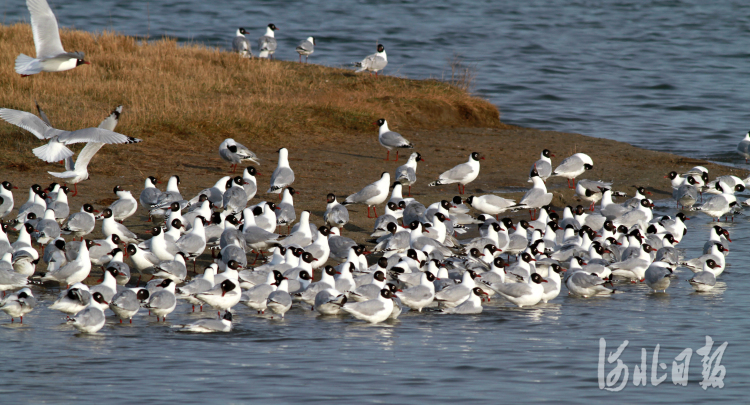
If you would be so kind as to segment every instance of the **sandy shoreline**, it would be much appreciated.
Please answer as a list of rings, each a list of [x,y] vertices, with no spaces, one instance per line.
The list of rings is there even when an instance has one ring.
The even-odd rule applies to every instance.
[[[417,173],[418,181],[412,188],[412,196],[426,205],[457,195],[456,185],[427,187],[441,173],[456,164],[466,161],[471,151],[478,151],[484,155],[479,177],[466,187],[466,196],[501,191],[506,198],[520,198],[530,185],[527,181],[528,170],[545,147],[554,153],[553,166],[575,152],[588,153],[594,161],[594,169],[580,177],[613,181],[616,189],[632,193],[632,185],[644,186],[658,199],[671,198],[670,182],[663,176],[672,170],[682,171],[698,165],[707,166],[711,178],[728,173],[744,178],[749,172],[694,159],[642,149],[625,143],[573,134],[508,126],[502,129],[480,129],[472,128],[419,131],[401,131],[405,137],[414,143],[426,161],[419,163]],[[297,175],[293,187],[301,193],[294,198],[298,216],[302,210],[311,210],[311,221],[320,225],[326,204],[325,197],[330,191],[343,198],[379,178],[381,171],[393,171],[407,160],[403,157],[398,162],[384,161],[386,150],[378,144],[377,133],[375,129],[370,132],[338,137],[328,142],[305,144],[303,136],[272,147],[256,147],[248,145],[261,159],[258,181],[260,192],[250,203],[256,203],[264,199],[275,201],[279,196],[265,194],[271,173],[275,167],[277,146],[290,149],[290,164]],[[216,149],[200,151],[192,150],[168,154],[148,144],[147,138],[142,145],[119,146],[117,155],[123,159],[117,163],[105,155],[95,157],[90,167],[91,179],[80,184],[78,196],[69,198],[72,212],[79,210],[82,203],[92,203],[99,209],[114,200],[113,187],[118,184],[138,198],[146,176],[153,175],[165,181],[172,174],[178,174],[182,181],[180,189],[184,197],[189,198],[229,173],[229,165],[218,156],[218,145],[223,139],[216,137]],[[20,188],[14,194],[17,208],[27,200],[29,185],[37,183],[45,187],[55,179],[45,172],[58,170],[58,164],[21,171],[6,168],[2,177]],[[351,222],[345,226],[344,235],[362,243],[367,239],[372,229],[373,220],[367,218],[366,206],[349,206]],[[550,178],[546,184],[554,195],[553,206],[578,205],[564,178]],[[146,222],[146,211],[140,206],[138,212],[124,223],[132,230],[146,238],[145,231],[153,225]],[[527,212],[507,213],[512,218],[526,218]],[[89,237],[101,237],[100,224]],[[211,256],[204,255],[198,264],[207,263]],[[401,156],[408,155],[409,150],[403,150]]]

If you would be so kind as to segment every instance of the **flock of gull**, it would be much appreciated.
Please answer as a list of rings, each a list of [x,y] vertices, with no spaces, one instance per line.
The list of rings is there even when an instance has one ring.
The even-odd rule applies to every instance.
[[[546,148],[530,167],[528,180],[532,185],[518,202],[493,194],[465,196],[465,186],[479,177],[482,155],[474,151],[466,161],[444,172],[427,186],[457,185],[458,195],[425,204],[410,196],[422,155],[414,151],[402,165],[340,201],[329,193],[322,224],[312,224],[310,212],[294,209],[295,177],[286,147],[278,150],[278,163],[265,194],[278,194],[280,200],[251,203],[258,193],[257,170],[259,159],[250,149],[230,138],[219,144],[219,155],[231,165],[232,174],[194,195],[182,196],[179,175],[171,175],[163,192],[156,177],[147,177],[138,199],[118,185],[113,190],[118,199],[100,211],[88,202],[77,212],[70,213],[67,182],[74,185],[88,178],[87,164],[102,145],[134,143],[142,140],[114,132],[123,110],[119,105],[98,127],[65,132],[54,128],[37,104],[38,114],[1,108],[0,117],[48,142],[32,151],[46,162],[65,161],[65,172],[48,172],[67,183],[29,186],[28,200],[16,209],[12,183],[5,181],[0,187],[0,289],[5,297],[0,306],[15,322],[38,306],[33,290],[60,286],[60,295],[48,308],[67,314],[66,322],[83,332],[95,333],[106,324],[106,310],[128,323],[142,309],[164,322],[182,300],[201,312],[206,304],[218,312],[218,316],[174,327],[193,332],[230,331],[237,307],[243,305],[256,314],[282,318],[294,305],[327,316],[347,315],[373,324],[396,318],[406,309],[444,314],[479,314],[493,297],[520,307],[530,307],[556,299],[565,285],[568,294],[585,298],[608,296],[618,291],[617,284],[646,283],[654,292],[667,290],[678,267],[696,273],[688,280],[696,291],[709,291],[725,268],[730,233],[718,224],[711,228],[702,252],[687,260],[675,247],[688,232],[686,211],[699,211],[717,219],[739,213],[743,204],[734,197],[749,180],[725,175],[710,181],[704,166],[669,174],[675,202],[684,209],[674,217],[653,215],[654,204],[643,187],[636,187],[635,195],[618,204],[613,198],[626,196],[609,182],[577,179],[595,166],[590,156],[578,152],[553,165],[553,154]],[[50,26],[58,27],[45,0],[28,0],[38,57],[49,54]],[[351,204],[367,205],[373,228],[367,247],[344,235]],[[584,205],[564,207],[560,215],[550,207],[553,195],[545,185],[553,177],[563,177]],[[415,147],[380,118],[378,141],[389,153]],[[140,211],[154,223],[148,239],[131,231],[122,223]],[[28,60],[19,56],[25,75],[49,70],[54,58]],[[274,54],[273,23],[259,44],[262,57]],[[527,209],[531,218],[515,222],[504,214]],[[67,144],[87,143],[75,161]],[[83,283],[101,267],[101,283],[93,285]],[[749,157],[750,133],[737,149]],[[210,256],[209,264],[198,274],[196,260]],[[86,237],[98,227],[105,238],[96,241]],[[239,40],[234,45],[251,55],[249,43]],[[379,216],[376,207],[385,204],[385,210]]]

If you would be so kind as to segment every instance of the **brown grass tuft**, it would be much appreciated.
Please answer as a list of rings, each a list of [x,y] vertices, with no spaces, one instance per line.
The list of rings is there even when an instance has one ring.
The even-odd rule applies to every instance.
[[[301,134],[319,142],[373,129],[370,123],[381,117],[387,118],[394,128],[406,129],[431,129],[445,127],[501,127],[498,109],[487,101],[469,95],[463,88],[436,80],[412,80],[385,76],[377,78],[347,70],[291,62],[241,59],[238,55],[199,45],[181,45],[169,38],[147,42],[109,32],[93,33],[63,29],[60,36],[67,51],[84,51],[91,64],[64,73],[44,73],[24,78],[14,72],[14,60],[19,53],[35,56],[30,25],[19,23],[0,28],[0,107],[33,111],[36,98],[55,126],[62,129],[75,129],[97,125],[115,105],[122,104],[126,107],[118,132],[144,139],[144,144],[136,148],[144,153],[157,152],[159,147],[168,144],[189,150],[196,147],[215,147],[223,138],[233,137],[250,145],[267,145],[298,140]],[[20,153],[17,157],[36,167],[29,146],[39,146],[39,142],[26,132],[4,122],[0,126],[0,151]],[[118,148],[105,148],[102,153],[112,156]]]

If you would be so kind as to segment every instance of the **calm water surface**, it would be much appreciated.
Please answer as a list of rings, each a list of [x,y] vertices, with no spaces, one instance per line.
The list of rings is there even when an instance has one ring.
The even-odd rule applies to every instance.
[[[746,217],[728,225],[734,241],[720,288],[709,294],[695,294],[685,280],[692,274],[683,269],[667,294],[649,294],[645,285],[621,286],[622,294],[593,299],[558,298],[549,304],[522,310],[495,301],[481,315],[462,317],[406,313],[394,323],[370,326],[348,318],[321,318],[297,307],[283,321],[261,318],[241,308],[237,311],[235,331],[229,334],[202,336],[179,334],[167,326],[196,319],[187,305],[180,305],[165,326],[142,314],[131,325],[117,325],[114,317],[97,336],[80,336],[62,322],[60,314],[43,308],[55,298],[52,293],[43,294],[43,306],[27,316],[25,325],[0,324],[2,395],[17,402],[123,402],[130,401],[203,403],[217,399],[228,402],[303,403],[411,403],[448,401],[590,403],[612,400],[623,402],[737,402],[746,398],[750,382],[750,350],[744,342],[750,323],[746,317],[748,279],[745,275],[749,233]],[[747,74],[750,3],[723,1],[586,2],[573,0],[512,2],[494,1],[466,3],[456,1],[411,3],[387,1],[327,2],[69,1],[50,1],[62,25],[93,31],[108,29],[132,35],[168,36],[227,48],[238,25],[249,29],[252,44],[270,21],[278,25],[279,59],[297,60],[294,45],[311,34],[319,42],[310,62],[340,67],[372,53],[376,39],[386,44],[390,63],[385,73],[415,78],[442,77],[449,72],[447,60],[457,53],[478,67],[475,91],[498,105],[506,122],[626,141],[644,147],[739,164],[733,150],[748,127],[749,84]],[[685,348],[702,348],[706,335],[729,346],[721,362],[726,368],[725,389],[701,390],[701,357],[693,353],[688,388],[671,383],[672,360]],[[630,383],[623,392],[611,393],[598,389],[597,373],[599,341],[603,336],[611,352],[626,339],[631,343],[620,357],[628,367]],[[659,362],[667,363],[667,380],[657,387],[634,387],[631,381],[643,347],[647,350],[649,379],[653,348],[661,344]],[[705,218],[690,221],[690,232],[680,245],[690,258],[698,255],[711,225]],[[29,18],[22,0],[0,3],[5,23]],[[663,201],[658,212],[673,214]]]
[[[298,60],[294,47],[306,37],[315,35],[318,45],[310,61],[331,66],[350,64],[373,52],[377,39],[385,44],[390,60],[385,73],[413,78],[442,77],[451,73],[447,61],[457,53],[476,68],[475,92],[497,104],[506,123],[615,139],[658,150],[728,162],[740,162],[732,150],[750,127],[747,105],[750,100],[750,84],[746,75],[750,53],[747,39],[750,32],[750,3],[743,1],[585,1],[567,0],[545,1],[475,1],[470,3],[454,0],[435,2],[369,1],[290,1],[286,2],[225,0],[218,2],[191,0],[174,1],[52,0],[52,6],[61,24],[95,32],[108,29],[131,35],[170,36],[184,42],[197,42],[228,48],[238,26],[247,28],[253,48],[269,22],[277,24],[278,59]],[[0,11],[6,23],[29,19],[23,0],[9,0],[0,4]]]

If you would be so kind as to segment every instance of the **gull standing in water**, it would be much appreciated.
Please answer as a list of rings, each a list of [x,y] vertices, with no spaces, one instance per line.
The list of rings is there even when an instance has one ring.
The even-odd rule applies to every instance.
[[[278,150],[279,156],[278,164],[271,177],[270,183],[270,187],[266,193],[273,193],[280,194],[282,190],[294,182],[295,178],[293,170],[290,168],[288,158],[288,151],[285,147]]]
[[[297,46],[296,51],[300,56],[299,62],[301,63],[301,57],[304,55],[306,59],[305,63],[307,63],[310,53],[311,55],[314,51],[315,41],[314,37],[310,36],[304,41],[303,41]]]
[[[239,53],[240,56],[244,57],[249,58],[253,57],[250,41],[244,36],[249,33],[243,28],[241,27],[236,31],[236,35],[232,42],[232,47],[233,51]]]
[[[137,313],[141,306],[141,303],[149,298],[149,294],[148,290],[144,288],[139,288],[137,292],[132,289],[124,289],[113,296],[109,304],[110,309],[120,318],[120,323],[123,323],[122,319],[128,319],[132,325],[132,319]]]
[[[259,58],[272,58],[275,52],[277,47],[277,43],[275,37],[274,31],[279,30],[273,23],[268,25],[266,31],[265,35],[259,38],[258,40]]]
[[[342,205],[355,204],[364,204],[368,206],[368,218],[372,218],[370,212],[370,208],[373,207],[375,212],[375,218],[377,218],[376,206],[382,203],[387,199],[389,194],[390,176],[389,172],[383,172],[379,180],[365,187],[357,193],[348,196]]]
[[[257,156],[245,146],[235,141],[231,138],[227,138],[219,145],[219,153],[223,160],[231,163],[232,173],[235,173],[238,163],[244,163],[251,162],[256,164],[260,164]]]
[[[407,140],[400,134],[390,130],[386,120],[381,118],[374,124],[379,126],[379,143],[388,150],[386,161],[389,161],[389,155],[391,150],[396,149],[396,159],[393,161],[398,161],[398,149],[401,148],[413,149],[413,144]]]
[[[66,52],[63,48],[60,38],[57,20],[46,0],[27,0],[26,3],[30,13],[33,36],[36,52],[36,59],[21,53],[15,60],[15,71],[23,77],[43,72],[60,72],[73,69],[78,66],[91,63],[84,60],[84,52]]]
[[[433,187],[439,185],[458,183],[459,194],[465,194],[465,185],[476,179],[479,173],[480,167],[479,159],[484,160],[484,157],[480,157],[479,152],[471,152],[468,162],[460,164],[440,175],[438,180],[437,180],[427,185]]]
[[[393,296],[389,289],[382,289],[377,298],[361,302],[346,303],[346,297],[342,298],[341,309],[356,318],[371,323],[379,323],[389,318],[394,309]]]
[[[98,292],[95,292],[88,301],[90,302],[87,307],[72,318],[68,318],[67,323],[72,325],[81,332],[86,333],[95,333],[101,329],[105,324],[106,319],[104,313],[96,304],[108,305],[102,294]]]
[[[14,318],[19,317],[22,324],[23,322],[23,316],[31,311],[35,308],[37,301],[29,288],[24,288],[5,298],[0,304],[0,310],[11,316],[12,323],[14,322]]]
[[[201,319],[190,324],[176,325],[172,326],[172,328],[178,328],[183,332],[205,333],[222,332],[230,332],[232,328],[232,323],[233,317],[231,312],[227,311],[223,316],[218,319]]]
[[[360,62],[355,63],[354,66],[359,68],[356,72],[368,71],[369,73],[375,72],[377,77],[379,71],[384,69],[388,65],[387,55],[384,48],[383,44],[377,44],[377,52],[366,57]]]

